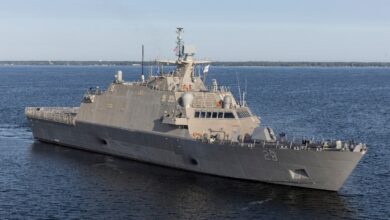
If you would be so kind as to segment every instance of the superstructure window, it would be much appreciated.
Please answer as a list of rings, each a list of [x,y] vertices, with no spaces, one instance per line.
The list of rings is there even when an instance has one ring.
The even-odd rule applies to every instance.
[[[224,117],[225,118],[235,118],[233,113],[231,112],[225,112]]]
[[[231,112],[207,112],[195,111],[194,116],[194,118],[215,118],[224,119],[222,118],[230,119],[234,119],[235,117],[233,113]]]

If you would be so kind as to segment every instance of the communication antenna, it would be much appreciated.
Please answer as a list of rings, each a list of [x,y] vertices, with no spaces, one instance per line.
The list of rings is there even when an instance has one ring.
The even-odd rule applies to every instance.
[[[243,101],[242,99],[243,103],[243,106],[246,106],[246,102],[245,97],[247,94],[247,78],[245,78],[245,89],[243,93]]]
[[[239,102],[241,106],[242,104],[242,100],[241,91],[240,84],[237,72],[236,73],[236,78],[238,87],[239,97]]]
[[[141,73],[141,81],[144,82],[145,81],[144,72],[144,45],[142,45],[142,53],[141,68],[142,68]]]

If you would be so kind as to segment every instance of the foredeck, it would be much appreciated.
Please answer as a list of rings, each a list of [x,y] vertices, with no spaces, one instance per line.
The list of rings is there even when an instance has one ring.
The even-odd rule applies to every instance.
[[[26,107],[25,110],[25,114],[28,118],[33,119],[39,119],[43,120],[50,121],[67,124],[70,125],[74,125],[77,113],[78,113],[79,107]]]

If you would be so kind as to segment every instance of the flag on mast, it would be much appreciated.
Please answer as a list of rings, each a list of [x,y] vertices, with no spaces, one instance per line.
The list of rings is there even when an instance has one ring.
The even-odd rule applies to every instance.
[[[203,70],[203,73],[208,73],[210,65],[206,65]]]

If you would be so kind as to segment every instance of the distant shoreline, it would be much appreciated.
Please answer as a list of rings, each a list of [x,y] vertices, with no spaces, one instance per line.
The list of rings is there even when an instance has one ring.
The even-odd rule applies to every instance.
[[[212,66],[254,66],[273,67],[271,66],[280,67],[390,67],[390,62],[282,62],[260,61],[238,61],[230,62],[226,61],[222,62],[221,61],[212,62]],[[141,62],[139,61],[0,61],[0,66],[7,66],[30,65],[59,65],[82,66],[139,66]],[[156,61],[147,61],[144,65],[154,65]]]

